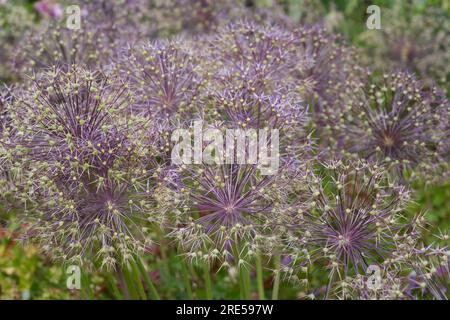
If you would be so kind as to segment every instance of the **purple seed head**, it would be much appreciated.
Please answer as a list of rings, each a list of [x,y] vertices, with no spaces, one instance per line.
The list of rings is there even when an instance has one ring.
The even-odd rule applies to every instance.
[[[143,35],[144,31],[139,29],[140,23],[139,7],[123,0],[115,1],[83,1],[79,4],[81,11],[80,28],[67,28],[66,19],[52,22],[44,21],[40,24],[38,29],[29,33],[22,42],[15,60],[16,67],[23,73],[39,72],[41,70],[57,66],[68,70],[74,64],[88,68],[107,67],[117,55],[121,48],[127,44],[137,42]]]
[[[221,79],[229,79],[233,81],[232,83],[226,82],[221,85],[228,87],[232,84],[236,89],[241,88],[258,95],[264,93],[268,94],[277,87],[282,80],[285,84],[288,80],[289,67],[288,63],[292,55],[294,36],[289,32],[274,26],[266,26],[247,21],[243,21],[238,23],[228,25],[227,27],[220,30],[219,34],[212,42],[212,47],[211,60],[216,61],[217,69],[216,77],[219,81],[219,85]]]
[[[291,60],[293,64],[291,70],[292,74],[298,82],[299,90],[304,94],[305,98],[317,100],[320,105],[331,99],[333,94],[332,90],[346,80],[349,70],[346,70],[348,61],[344,60],[351,54],[350,48],[345,47],[339,37],[327,32],[325,28],[318,25],[308,27],[303,27],[294,31],[295,39],[294,45],[295,49],[295,58]]]
[[[41,194],[38,207],[31,212],[27,220],[29,224],[25,238],[37,243],[54,259],[72,263],[100,263],[102,268],[113,269],[119,264],[132,260],[138,252],[142,250],[145,242],[137,223],[144,218],[142,214],[144,205],[142,196],[132,190],[136,187],[114,179],[106,179],[103,183],[98,183],[95,190],[74,193],[70,190],[59,189],[55,190],[41,186],[45,191],[45,196]]]
[[[440,105],[447,104],[446,99],[442,100],[434,89],[426,90],[411,74],[403,73],[396,73],[392,74],[385,74],[380,82],[360,83],[354,88],[350,88],[345,110],[340,114],[341,122],[339,128],[342,140],[336,145],[338,149],[342,148],[348,153],[358,155],[368,160],[384,164],[391,168],[396,175],[401,175],[404,169],[414,168],[419,165],[425,167],[432,165],[436,156],[436,136],[445,137],[445,132],[437,134],[436,129],[439,121],[438,110]]]
[[[154,214],[149,210],[151,201],[148,196],[155,186],[154,176],[157,169],[157,148],[141,139],[148,133],[148,121],[144,123],[133,118],[127,104],[128,92],[122,80],[98,71],[89,71],[80,67],[73,67],[69,70],[55,69],[41,74],[33,78],[29,88],[23,91],[14,103],[22,107],[17,109],[17,124],[21,134],[18,142],[24,151],[16,161],[22,163],[24,168],[28,168],[28,190],[34,190],[27,195],[30,202],[26,219],[29,223],[27,238],[39,243],[55,258],[73,261],[91,262],[98,261],[107,268],[113,268],[117,264],[132,259],[145,242],[138,221]]]
[[[116,85],[115,80],[99,72],[92,72],[76,67],[68,71],[57,69],[50,71],[35,79],[29,90],[25,91],[17,102],[22,106],[19,115],[25,134],[21,137],[22,144],[28,151],[32,160],[42,162],[46,167],[50,167],[54,181],[65,185],[82,186],[90,183],[93,175],[105,177],[114,169],[116,165],[125,159],[129,159],[133,147],[127,135],[125,86]],[[115,122],[120,113],[124,123]]]
[[[364,45],[363,49],[366,62],[378,69],[387,71],[400,69],[416,73],[428,86],[439,82],[444,88],[450,74],[449,54],[446,48],[450,46],[450,27],[448,23],[448,13],[445,9],[434,6],[430,6],[425,9],[422,14],[417,14],[412,10],[406,10],[400,15],[398,10],[387,9],[384,14],[385,28],[379,32],[371,34],[363,39]]]
[[[136,98],[133,108],[137,114],[153,117],[159,119],[170,119],[175,116],[187,115],[195,109],[199,102],[200,89],[202,84],[202,80],[195,57],[181,41],[159,41],[142,46],[134,47],[125,50],[118,68],[123,77],[128,80]]]
[[[333,161],[325,166],[329,179],[323,180],[316,178],[309,185],[312,196],[309,209],[301,209],[288,225],[288,230],[295,236],[291,239],[293,246],[302,257],[298,263],[307,265],[313,261],[324,261],[331,270],[330,276],[340,274],[341,276],[356,273],[364,272],[368,265],[381,261],[389,251],[389,246],[393,244],[393,239],[401,238],[400,231],[403,226],[401,222],[401,213],[409,196],[409,192],[403,187],[398,187],[388,182],[384,170],[361,161],[349,162]],[[341,269],[344,273],[336,272]]]
[[[178,226],[173,233],[191,257],[195,257],[198,251],[206,251],[206,257],[213,259],[243,259],[262,242],[271,225],[276,225],[277,212],[282,210],[282,204],[286,201],[290,188],[286,175],[282,172],[269,176],[261,176],[256,165],[235,165],[206,166],[200,165],[180,172],[180,182],[176,186],[181,197],[178,201],[181,209]]]

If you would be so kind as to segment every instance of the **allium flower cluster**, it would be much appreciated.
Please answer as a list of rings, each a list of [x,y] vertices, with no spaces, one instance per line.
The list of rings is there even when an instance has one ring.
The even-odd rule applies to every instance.
[[[360,160],[361,161],[332,161],[324,165],[326,175],[321,178],[313,176],[308,184],[310,190],[311,198],[307,206],[300,207],[296,213],[286,216],[286,227],[287,231],[286,240],[288,250],[292,250],[291,258],[293,265],[305,270],[319,263],[329,270],[329,290],[336,290],[334,283],[354,274],[364,273],[369,265],[381,262],[390,253],[390,248],[403,239],[402,231],[404,227],[402,220],[402,213],[409,198],[409,193],[405,188],[391,183],[386,176],[383,169]],[[291,268],[287,270],[292,273],[295,268]]]
[[[368,276],[361,275],[347,280],[346,292],[349,297],[359,299],[400,299],[407,300],[426,299],[447,300],[450,281],[450,275],[449,252],[447,244],[449,237],[448,233],[442,233],[437,237],[446,244],[442,246],[438,242],[428,245],[424,245],[418,237],[413,237],[409,236],[399,243],[389,257],[384,261],[377,279],[371,279],[375,281],[375,285],[371,287],[367,287]],[[416,227],[422,227],[423,222],[417,220]]]
[[[283,171],[275,175],[261,175],[256,165],[242,165],[236,164],[216,166],[197,166],[180,171],[180,180],[175,184],[180,211],[175,218],[179,225],[173,232],[173,236],[178,239],[190,259],[211,260],[220,260],[226,265],[232,262],[241,264],[247,261],[258,249],[262,251],[263,245],[270,237],[270,230],[277,225],[278,217],[286,208],[284,207],[292,190],[289,179],[300,178],[288,170],[289,165],[284,166]]]
[[[275,128],[282,132],[282,142],[284,149],[288,147],[294,150],[302,150],[309,145],[308,133],[305,129],[308,120],[307,109],[302,96],[297,92],[295,80],[290,74],[291,63],[295,58],[293,45],[294,41],[294,34],[279,27],[260,25],[250,21],[245,21],[231,24],[220,30],[219,36],[215,37],[211,42],[211,58],[217,62],[212,68],[213,72],[208,91],[208,98],[205,104],[206,117],[214,121],[218,121],[226,126],[243,129],[256,129]]]
[[[26,74],[55,66],[66,68],[73,64],[92,68],[101,66],[105,67],[110,64],[112,58],[116,56],[122,47],[129,43],[134,43],[144,37],[144,31],[139,29],[141,19],[139,3],[122,0],[116,1],[87,1],[81,0],[78,4],[82,9],[79,28],[68,28],[66,18],[54,21],[42,21],[38,29],[28,34],[26,40],[22,42],[19,52],[15,60],[16,68]]]
[[[170,41],[164,42],[161,41],[127,49],[123,55],[119,66],[122,77],[127,80],[136,97],[133,108],[137,114],[160,119],[167,119],[179,116],[188,115],[198,108],[200,91],[203,79],[198,69],[198,62],[194,55],[185,44],[180,41]]]
[[[329,95],[337,93],[336,87],[346,80],[347,65],[345,59],[349,49],[343,46],[339,37],[328,33],[324,27],[315,25],[311,27],[306,27],[300,28],[294,31],[295,39],[295,53],[296,57],[293,61],[295,64],[291,67],[291,72],[298,82],[298,89],[308,100],[317,101],[320,105],[333,98]]]
[[[429,85],[437,82],[443,84],[449,79],[450,73],[449,65],[450,59],[450,54],[447,49],[450,44],[450,39],[449,35],[450,29],[448,12],[436,8],[430,7],[421,14],[417,14],[410,10],[406,10],[406,14],[402,14],[395,9],[387,9],[383,12],[384,28],[376,31],[372,30],[367,32],[361,37],[366,45],[366,60],[377,67],[385,71],[401,69],[416,73]]]
[[[141,227],[135,223],[144,218],[146,205],[144,196],[150,173],[141,158],[149,157],[152,150],[134,138],[140,127],[127,115],[125,102],[127,97],[125,88],[120,81],[100,72],[91,72],[77,66],[68,70],[54,69],[37,76],[30,87],[15,103],[18,121],[17,126],[20,133],[20,143],[25,155],[20,161],[29,169],[28,178],[31,185],[33,206],[27,217],[31,223],[28,236],[41,242],[44,250],[65,261],[81,261],[85,258],[100,262],[108,267],[114,267],[118,261],[131,259],[142,247],[140,240]]]
[[[260,25],[250,21],[244,21],[235,24],[231,24],[223,28],[219,34],[212,42],[212,57],[217,63],[218,70],[216,77],[219,81],[223,79],[230,79],[233,84],[226,84],[244,88],[248,90],[252,93],[259,94],[264,93],[268,94],[278,86],[283,78],[285,81],[289,71],[288,66],[289,59],[292,55],[292,49],[291,45],[295,38],[292,33],[275,26],[268,26]]]
[[[164,265],[168,253],[178,254],[187,261],[203,264],[207,297],[211,267],[229,267],[228,271],[239,270],[242,280],[241,295],[250,297],[252,272],[255,267],[259,296],[264,297],[264,273],[273,270],[273,294],[276,298],[280,280],[292,280],[301,297],[376,299],[449,298],[449,271],[448,232],[440,235],[443,245],[425,242],[426,212],[412,217],[410,205],[414,179],[447,183],[449,152],[449,103],[442,89],[416,78],[413,71],[444,75],[447,69],[427,58],[446,56],[432,42],[426,46],[394,33],[382,35],[396,42],[380,49],[402,63],[381,74],[361,66],[356,50],[323,25],[298,24],[281,14],[277,5],[264,10],[255,9],[254,1],[173,0],[166,2],[148,0],[75,1],[81,8],[81,30],[72,30],[41,0],[37,10],[56,19],[41,19],[37,29],[15,28],[17,21],[8,21],[11,30],[0,29],[0,40],[7,49],[0,51],[0,58],[15,64],[20,77],[0,69],[0,80],[23,79],[11,91],[0,85],[0,199],[16,196],[26,240],[30,240],[50,256],[66,263],[121,270],[126,278],[129,265],[137,279],[142,275],[150,287],[144,264],[134,265],[153,245],[159,246]],[[174,145],[193,137],[177,160]],[[277,160],[267,171],[265,161]],[[446,43],[439,32],[435,41]],[[246,149],[234,150],[239,141]],[[366,272],[379,271],[374,279]],[[228,143],[233,142],[231,162]],[[427,39],[433,33],[424,28]],[[6,19],[0,12],[0,25]]]
[[[15,56],[21,41],[25,33],[33,28],[33,15],[24,8],[22,1],[9,1],[5,3],[0,3],[0,41],[1,45],[0,56],[0,61],[3,61],[0,65],[0,82],[11,82],[19,79],[21,76],[14,67]]]
[[[435,88],[427,89],[409,73],[383,74],[379,81],[357,82],[347,88],[344,110],[338,113],[339,122],[335,129],[338,133],[332,144],[337,151],[345,154],[357,156],[385,165],[398,177],[402,177],[405,170],[420,167],[427,168],[433,165],[438,154],[437,143],[446,134],[442,131],[437,133],[435,129],[439,122],[439,109],[448,102],[442,99]]]

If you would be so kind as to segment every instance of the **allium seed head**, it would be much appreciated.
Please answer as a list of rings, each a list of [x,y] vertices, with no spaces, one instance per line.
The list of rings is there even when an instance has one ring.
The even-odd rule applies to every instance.
[[[383,14],[386,27],[378,32],[368,32],[360,37],[364,41],[365,61],[384,71],[400,69],[418,74],[424,81],[426,85],[431,85],[437,82],[444,85],[448,81],[450,74],[450,53],[447,49],[450,45],[450,29],[448,11],[437,6],[430,6],[421,14],[417,14],[412,8],[408,8],[401,13],[395,9],[386,9]]]
[[[269,176],[261,176],[256,165],[236,165],[204,166],[198,166],[181,173],[181,182],[177,187],[183,198],[180,203],[181,213],[180,225],[172,234],[179,240],[187,252],[203,251],[210,253],[214,250],[218,250],[222,254],[213,258],[222,259],[245,259],[249,249],[264,239],[264,235],[276,218],[278,210],[287,199],[289,179],[281,173]]]
[[[202,78],[197,69],[198,63],[189,49],[180,41],[161,41],[131,48],[125,50],[118,68],[123,77],[128,80],[136,98],[134,109],[139,114],[160,119],[167,119],[177,115],[180,116],[196,109],[199,102],[200,88],[202,84]]]
[[[297,215],[293,217],[287,228],[290,235],[290,244],[300,256],[294,259],[303,265],[313,262],[324,261],[331,270],[330,277],[333,278],[333,274],[342,276],[365,271],[368,265],[381,261],[389,252],[389,248],[403,225],[401,221],[401,213],[410,195],[404,187],[398,187],[389,182],[382,168],[378,168],[362,161],[349,162],[333,161],[325,166],[330,179],[325,180],[323,187],[319,181],[309,184],[312,196],[309,209],[300,211]]]
[[[391,74],[385,74],[380,82],[361,83],[354,88],[349,88],[348,97],[346,108],[341,114],[341,121],[339,129],[342,139],[336,148],[361,156],[365,159],[385,164],[397,175],[402,175],[403,170],[413,168],[419,165],[424,166],[431,165],[435,159],[436,141],[436,129],[438,122],[436,115],[439,105],[448,103],[437,96],[433,90],[424,89],[421,84],[412,75],[405,73],[395,73]],[[444,137],[446,133],[439,133],[440,138]]]

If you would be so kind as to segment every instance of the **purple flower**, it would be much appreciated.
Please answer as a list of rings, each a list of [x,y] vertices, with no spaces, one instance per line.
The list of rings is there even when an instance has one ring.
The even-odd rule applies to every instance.
[[[141,47],[136,47],[127,49],[122,57],[120,65],[118,67],[124,78],[128,80],[136,98],[133,109],[139,114],[142,115],[165,119],[171,118],[176,115],[185,115],[190,111],[195,110],[199,102],[200,88],[202,84],[202,78],[199,73],[198,64],[194,58],[194,56],[184,44],[179,41],[164,42],[160,42],[150,43]]]
[[[140,15],[133,14],[140,11],[133,5],[123,3],[123,7],[118,2],[99,0],[101,1],[82,1],[80,7],[82,11],[81,24],[79,29],[68,29],[64,21],[43,22],[22,41],[15,59],[15,66],[23,73],[31,73],[56,66],[67,70],[74,64],[88,68],[107,67],[117,55],[122,47],[130,43],[135,43],[143,36],[143,32],[138,30]],[[138,21],[133,21],[134,17]]]
[[[340,127],[342,142],[342,147],[350,153],[354,153],[366,159],[385,164],[392,169],[397,175],[401,175],[404,169],[413,168],[418,165],[425,166],[431,165],[435,157],[434,150],[436,149],[435,132],[439,120],[436,116],[438,106],[447,102],[441,100],[434,91],[424,89],[421,85],[412,75],[403,73],[396,73],[392,74],[385,74],[381,82],[361,83],[348,89],[348,98],[346,110],[341,113],[341,119]],[[441,137],[446,135],[441,133]]]
[[[34,5],[34,7],[41,15],[49,17],[53,19],[58,19],[62,16],[63,12],[61,6],[57,3],[52,2],[54,1],[48,0],[43,0],[36,2]]]
[[[138,193],[132,192],[134,187],[122,182],[108,179],[95,190],[78,192],[78,193],[60,191],[56,192],[46,188],[45,195],[41,200],[39,207],[33,209],[39,213],[31,212],[27,220],[29,224],[27,233],[25,237],[39,244],[44,251],[50,254],[53,258],[74,263],[100,262],[102,267],[113,270],[117,265],[134,259],[136,253],[143,250],[143,236],[136,222],[143,218],[142,214],[143,210],[142,205],[144,200]]]
[[[126,122],[120,125],[113,120],[114,116],[121,112],[126,114],[125,103],[125,88],[113,87],[112,80],[105,75],[98,72],[90,72],[77,67],[68,71],[64,71],[56,69],[45,74],[35,80],[30,90],[25,92],[19,102],[24,107],[18,113],[26,126],[26,133],[22,138],[22,144],[29,150],[31,158],[37,161],[41,161],[53,167],[52,175],[57,183],[78,186],[91,183],[92,175],[106,177],[110,170],[114,169],[117,161],[127,159],[132,148],[126,133]]]
[[[100,261],[104,266],[111,268],[134,257],[145,241],[136,223],[148,213],[152,199],[148,196],[157,184],[153,178],[158,150],[142,140],[148,129],[140,121],[131,119],[126,100],[126,87],[121,80],[98,71],[89,71],[75,66],[67,71],[57,69],[43,73],[33,80],[29,88],[22,93],[15,103],[19,125],[22,131],[21,139],[17,142],[24,151],[16,161],[26,168],[26,176],[31,191],[27,195],[30,205],[27,209],[26,220],[29,224],[28,238],[38,243],[55,258],[86,262]]]
[[[205,101],[205,117],[214,121],[218,121],[229,127],[244,129],[280,129],[282,143],[285,149],[291,148],[304,150],[309,141],[306,126],[309,119],[306,107],[296,88],[294,79],[289,75],[293,57],[294,34],[274,26],[266,26],[246,21],[242,21],[220,29],[219,34],[211,42],[211,53],[208,58],[217,61],[211,84],[208,88],[208,95]]]
[[[274,26],[266,26],[246,21],[229,25],[219,30],[219,34],[212,42],[212,51],[210,59],[217,61],[218,68],[215,78],[218,80],[219,88],[225,86],[229,88],[231,84],[235,90],[244,89],[251,93],[259,95],[263,93],[270,94],[274,88],[280,85],[281,81],[285,82],[282,87],[286,87],[286,82],[290,80],[288,77],[290,60],[293,56],[293,48],[294,34]],[[220,87],[220,80],[229,78],[233,83],[225,82]]]
[[[401,212],[409,198],[409,192],[404,188],[389,184],[385,172],[381,169],[361,161],[349,162],[333,161],[325,166],[329,178],[324,178],[326,182],[322,187],[319,179],[315,179],[308,185],[313,198],[310,204],[310,209],[301,209],[292,219],[288,226],[292,246],[301,253],[301,257],[294,259],[304,266],[314,262],[325,261],[330,269],[330,283],[336,275],[342,276],[351,274],[352,269],[355,273],[364,272],[371,263],[376,264],[387,256],[393,243],[393,239],[400,239],[400,232],[403,225],[401,221]],[[337,270],[343,270],[343,275]]]
[[[252,250],[263,242],[267,231],[277,224],[277,212],[281,212],[284,204],[290,191],[289,180],[285,174],[279,171],[277,175],[267,176],[261,176],[258,172],[256,165],[234,165],[207,166],[201,165],[180,172],[180,183],[174,185],[181,196],[177,199],[181,211],[178,216],[179,226],[172,232],[172,236],[176,237],[184,248],[193,259],[199,251],[203,251],[207,259],[221,259],[226,260],[230,257],[237,260],[244,259]]]
[[[450,262],[449,255],[450,253],[448,247],[440,247],[436,245],[430,245],[413,251],[411,259],[408,260],[414,272],[410,279],[410,291],[413,295],[418,290],[420,296],[430,295],[433,299],[442,300],[448,300],[450,295]],[[447,234],[446,238],[447,242],[449,238]]]

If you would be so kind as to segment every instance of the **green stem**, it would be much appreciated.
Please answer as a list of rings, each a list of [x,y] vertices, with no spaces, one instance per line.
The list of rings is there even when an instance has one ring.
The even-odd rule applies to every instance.
[[[232,248],[235,260],[237,264],[239,275],[240,298],[241,300],[250,299],[250,278],[248,273],[240,258],[240,251],[239,244],[236,234],[234,238],[234,244],[233,242]]]
[[[191,300],[193,299],[193,295],[191,283],[191,279],[189,271],[187,265],[186,267],[186,263],[182,257],[181,258],[181,266],[184,280],[187,294],[189,300]]]
[[[243,278],[243,275],[241,271],[241,269],[239,266],[239,282],[240,296],[240,300],[244,300],[245,298],[245,286]]]
[[[279,287],[280,283],[280,261],[281,259],[279,254],[278,253],[275,257],[275,276],[273,285],[272,296],[272,300],[278,300]]]
[[[164,269],[165,272],[167,276],[170,276],[170,270],[168,262],[167,251],[167,249],[164,234],[163,230],[162,230],[159,228],[157,228],[157,231],[160,245],[161,255],[161,259]]]
[[[119,286],[121,289],[121,291],[125,300],[127,300],[131,299],[131,296],[128,290],[123,271],[121,267],[120,267],[116,273],[116,278],[119,284]]]
[[[142,280],[139,271],[139,269],[134,261],[132,261],[130,262],[131,266],[131,275],[133,276],[135,284],[136,284],[138,294],[142,300],[147,300],[147,295],[144,288],[142,284]]]
[[[130,299],[133,300],[138,300],[139,297],[135,287],[134,286],[134,282],[127,265],[122,268],[122,272],[124,277],[125,284],[130,296]]]
[[[140,258],[137,258],[136,260],[137,266],[141,273],[148,288],[150,293],[150,297],[154,300],[160,300],[160,297],[150,277],[149,276],[147,271]]]
[[[244,300],[246,295],[246,291],[244,278],[242,270],[242,265],[241,267],[239,256],[239,252],[237,246],[238,245],[233,245],[234,254],[235,258],[238,263],[237,264],[239,276],[239,280],[240,298],[242,300]]]
[[[88,300],[93,300],[94,298],[94,294],[92,288],[91,288],[89,279],[83,271],[81,275],[82,286],[81,291],[84,292],[83,297],[84,295],[83,299]]]
[[[205,261],[203,264],[204,277],[206,293],[206,299],[208,300],[212,300],[213,295],[212,294],[212,286],[210,274],[210,270],[208,265]]]
[[[262,259],[261,254],[259,251],[256,256],[256,267],[257,279],[257,283],[259,299],[261,300],[265,300],[265,296],[264,285],[263,276]]]
[[[244,292],[244,299],[249,300],[251,299],[251,283],[249,270],[246,269],[244,265],[243,264],[240,268],[240,272],[242,275],[243,286]]]
[[[114,298],[118,300],[122,300],[123,298],[123,296],[118,288],[118,284],[112,273],[108,272],[106,272],[106,275],[110,288],[112,291]]]

